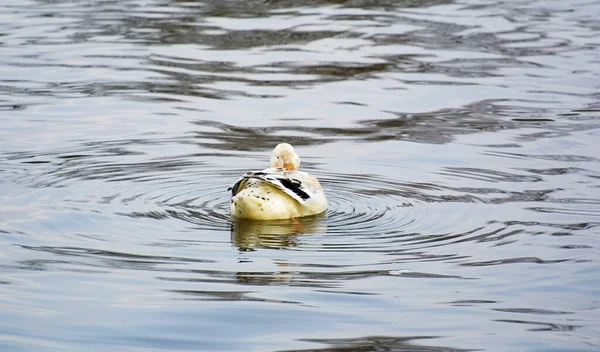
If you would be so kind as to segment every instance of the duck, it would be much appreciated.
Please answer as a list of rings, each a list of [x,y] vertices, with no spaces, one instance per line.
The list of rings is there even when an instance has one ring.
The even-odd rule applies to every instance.
[[[318,179],[308,173],[299,170],[300,160],[292,145],[285,143],[279,143],[270,155],[270,167],[260,171],[251,171],[246,173],[230,188],[231,194],[231,202],[230,206],[231,216],[239,219],[262,220],[270,220],[291,219],[320,214],[327,210],[327,200],[323,189]]]

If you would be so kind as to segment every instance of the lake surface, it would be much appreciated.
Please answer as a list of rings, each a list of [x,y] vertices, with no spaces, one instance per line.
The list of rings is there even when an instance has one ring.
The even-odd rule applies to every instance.
[[[131,1],[49,1],[4,0],[0,7],[0,351],[596,351],[600,350],[600,2],[593,0],[553,1],[351,1],[220,1],[135,0]],[[231,222],[228,189],[242,173],[267,167],[271,148],[281,141],[293,144],[302,159],[302,169],[320,178],[330,206],[324,215],[295,221]]]

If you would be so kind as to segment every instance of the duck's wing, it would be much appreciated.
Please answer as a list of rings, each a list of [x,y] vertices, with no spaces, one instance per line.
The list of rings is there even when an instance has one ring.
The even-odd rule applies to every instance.
[[[252,179],[260,180],[269,184],[279,189],[297,201],[302,204],[307,202],[315,197],[315,191],[314,186],[312,187],[305,181],[305,177],[297,171],[288,171],[282,168],[271,168],[254,172],[249,172],[242,176],[240,180],[235,183],[231,189],[233,196],[243,189],[248,181]]]

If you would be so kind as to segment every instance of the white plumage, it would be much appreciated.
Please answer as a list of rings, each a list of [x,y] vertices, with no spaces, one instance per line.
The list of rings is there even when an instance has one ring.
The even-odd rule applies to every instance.
[[[285,142],[276,146],[271,156],[271,168],[260,171],[246,173],[232,187],[231,213],[233,217],[257,220],[268,220],[294,218],[323,213],[327,207],[327,201],[319,181],[313,176],[305,172],[298,171],[300,160],[292,146]]]

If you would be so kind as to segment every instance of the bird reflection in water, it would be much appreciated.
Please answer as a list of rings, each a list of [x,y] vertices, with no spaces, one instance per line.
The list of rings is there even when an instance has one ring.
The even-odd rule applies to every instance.
[[[292,219],[267,221],[261,221],[242,219],[234,219],[231,226],[231,238],[232,244],[242,251],[252,251],[260,248],[277,249],[292,247],[296,247],[299,243],[299,235],[305,235],[326,232],[326,225],[322,220],[325,214]]]
[[[240,251],[254,251],[258,249],[281,249],[295,247],[300,244],[302,235],[307,235],[321,233],[325,233],[327,228],[326,224],[322,220],[325,214],[320,214],[313,216],[291,219],[267,221],[240,219],[233,220],[231,227],[231,240],[233,245],[237,247]],[[293,273],[287,269],[287,262],[278,260],[275,264],[282,269],[274,272],[238,272],[236,275],[238,282],[245,284],[260,285],[271,285],[275,284],[284,285],[290,285],[293,280]]]

